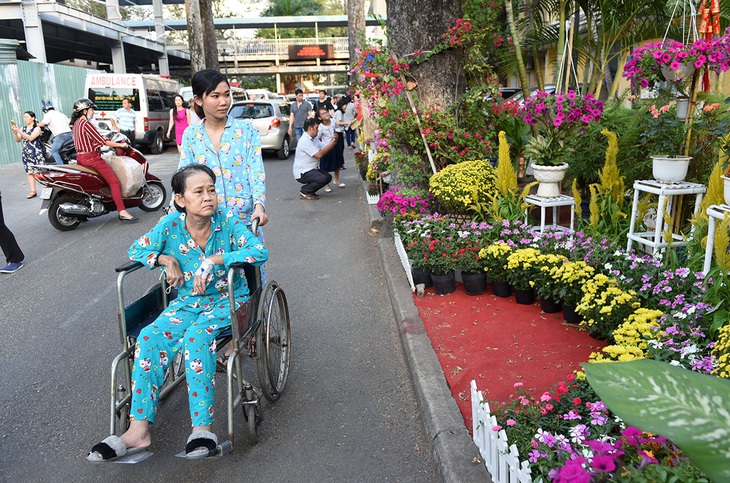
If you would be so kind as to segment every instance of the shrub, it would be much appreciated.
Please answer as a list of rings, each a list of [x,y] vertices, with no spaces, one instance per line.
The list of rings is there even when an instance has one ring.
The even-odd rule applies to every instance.
[[[488,161],[478,160],[476,161],[467,161],[448,166],[432,176],[429,181],[429,189],[441,206],[444,211],[458,213],[468,213],[473,211],[473,206],[477,203],[486,203],[495,185],[495,170]]]

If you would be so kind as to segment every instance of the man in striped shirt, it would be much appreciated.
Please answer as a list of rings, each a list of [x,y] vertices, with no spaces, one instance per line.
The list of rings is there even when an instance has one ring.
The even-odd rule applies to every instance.
[[[129,138],[131,148],[136,146],[136,136],[135,129],[136,113],[131,106],[131,101],[127,98],[122,99],[122,108],[117,110],[111,119],[115,129]]]

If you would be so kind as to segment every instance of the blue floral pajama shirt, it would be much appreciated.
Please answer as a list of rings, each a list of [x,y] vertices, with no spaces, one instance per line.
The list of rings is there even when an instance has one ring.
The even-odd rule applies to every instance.
[[[246,226],[245,222],[229,211],[219,209],[212,217],[211,235],[205,247],[199,247],[186,230],[186,213],[173,212],[161,219],[152,230],[137,240],[129,249],[130,260],[141,262],[151,269],[157,267],[157,257],[162,254],[177,258],[184,276],[184,284],[178,288],[178,296],[154,322],[142,330],[136,342],[132,375],[132,396],[130,420],[147,420],[154,423],[159,390],[163,383],[165,371],[177,353],[183,351],[192,427],[212,424],[215,382],[216,336],[230,325],[230,306],[228,298],[227,266],[236,262],[247,262],[259,266],[268,258],[268,251]],[[225,266],[215,265],[212,278],[203,295],[192,295],[194,274],[204,259],[215,254],[222,254]],[[249,290],[242,272],[233,289],[240,304],[249,298]]]
[[[250,119],[235,119],[228,116],[224,131],[221,137],[219,151],[216,150],[205,129],[205,121],[189,126],[184,132],[180,147],[181,151],[178,169],[191,164],[204,164],[211,168],[216,176],[215,186],[220,207],[225,207],[244,220],[247,226],[251,227],[251,216],[257,203],[265,207],[266,197],[265,174],[262,156],[260,134]],[[267,281],[267,271],[264,265],[261,270],[262,284]],[[259,228],[258,236],[264,242],[263,230]]]
[[[225,207],[241,218],[250,226],[250,216],[253,212],[256,202],[265,207],[266,195],[264,166],[262,159],[260,134],[250,120],[236,119],[229,116],[220,141],[220,148],[217,152],[205,129],[205,121],[188,127],[184,132],[178,169],[191,164],[204,164],[211,168],[216,176],[216,189],[220,207]]]

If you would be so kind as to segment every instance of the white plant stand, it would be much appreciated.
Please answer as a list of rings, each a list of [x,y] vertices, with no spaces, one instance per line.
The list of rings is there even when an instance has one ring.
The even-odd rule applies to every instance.
[[[539,233],[543,233],[546,228],[556,231],[562,231],[571,234],[574,232],[574,211],[575,201],[573,197],[561,194],[560,196],[547,198],[534,195],[529,195],[525,198],[525,202],[529,205],[540,207],[540,218]],[[558,216],[560,207],[566,206],[570,208],[570,223],[567,227],[558,224],[559,217]],[[552,209],[552,224],[547,225],[546,216],[547,207]],[[527,224],[529,208],[525,210],[525,221]],[[532,227],[537,231],[538,225]]]
[[[712,259],[714,248],[714,242],[717,220],[722,220],[728,212],[730,214],[730,206],[726,204],[720,205],[711,205],[706,212],[709,218],[707,242],[704,262],[703,273],[706,275],[709,271],[711,267]]]
[[[674,248],[687,245],[680,234],[672,233],[672,240],[668,242],[662,239],[665,228],[672,229],[672,225],[665,227],[665,206],[667,217],[672,218],[672,201],[674,196],[696,194],[693,214],[699,210],[703,195],[707,188],[701,184],[686,182],[671,184],[660,183],[654,180],[637,180],[634,184],[634,193],[629,233],[628,234],[627,251],[631,251],[633,242],[651,248],[650,254],[655,255],[669,247]],[[656,224],[653,231],[636,232],[639,200],[641,192],[658,196]],[[691,230],[694,231],[694,225]]]

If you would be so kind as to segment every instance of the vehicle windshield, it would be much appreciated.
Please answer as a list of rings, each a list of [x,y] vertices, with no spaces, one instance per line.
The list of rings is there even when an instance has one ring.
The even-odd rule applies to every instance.
[[[130,99],[133,110],[140,111],[139,100],[139,89],[111,88],[102,88],[89,89],[88,97],[96,106],[99,111],[115,111],[122,107],[122,100],[126,98]]]
[[[252,119],[261,119],[275,116],[271,105],[261,104],[242,104],[240,105],[235,105],[231,108],[230,115],[235,118]]]

